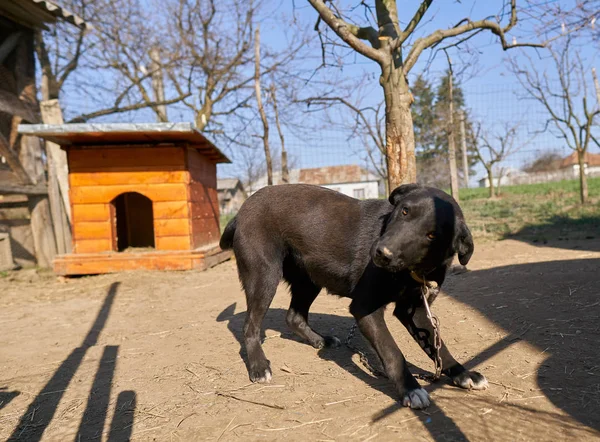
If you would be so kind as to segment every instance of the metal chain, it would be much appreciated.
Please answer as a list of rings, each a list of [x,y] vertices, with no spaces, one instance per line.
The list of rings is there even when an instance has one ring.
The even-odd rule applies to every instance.
[[[383,377],[387,378],[387,374],[377,369],[371,365],[366,354],[356,347],[351,344],[351,342],[354,338],[356,333],[357,327],[356,322],[351,328],[345,341],[345,344],[350,350],[359,355],[360,361],[363,366],[375,377]]]
[[[426,314],[433,328],[433,334],[434,354],[432,356],[435,366],[435,373],[433,376],[429,375],[415,375],[421,379],[435,381],[440,379],[442,371],[442,361],[440,353],[442,343],[440,329],[439,319],[431,312],[428,301],[428,296],[431,290],[433,294],[437,294],[433,291],[438,287],[434,282],[424,282],[421,291]],[[364,367],[376,377],[382,376],[387,378],[386,374],[375,368],[370,364],[366,354],[351,344],[355,336],[358,324],[354,323],[350,330],[345,341],[345,345],[351,350],[359,355],[360,360]]]
[[[422,297],[427,316],[433,328],[433,333],[434,355],[432,355],[435,366],[435,373],[432,380],[436,381],[440,379],[442,371],[442,361],[440,353],[442,344],[439,320],[431,311],[428,300],[428,296],[431,290],[437,288],[426,282],[422,287]]]

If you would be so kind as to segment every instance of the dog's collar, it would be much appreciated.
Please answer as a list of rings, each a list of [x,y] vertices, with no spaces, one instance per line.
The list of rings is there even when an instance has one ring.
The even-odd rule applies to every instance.
[[[429,281],[425,279],[425,278],[418,275],[414,270],[410,270],[410,275],[413,280],[427,288],[434,289],[438,287],[438,285],[436,281]]]

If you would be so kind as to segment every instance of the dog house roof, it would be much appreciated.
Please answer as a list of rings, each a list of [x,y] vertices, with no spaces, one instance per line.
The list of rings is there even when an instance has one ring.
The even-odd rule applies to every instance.
[[[228,158],[191,123],[122,123],[100,124],[74,123],[70,124],[21,124],[18,129],[19,133],[26,135],[33,135],[58,144],[65,149],[77,146],[127,145],[144,144],[187,143],[191,147],[196,149],[201,153],[212,159],[217,163],[231,163]]]

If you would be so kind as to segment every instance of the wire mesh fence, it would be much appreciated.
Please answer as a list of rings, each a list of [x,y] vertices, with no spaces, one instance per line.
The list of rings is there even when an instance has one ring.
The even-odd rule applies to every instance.
[[[481,129],[491,140],[506,133],[507,128],[514,128],[516,135],[510,152],[494,165],[494,176],[502,178],[505,185],[561,179],[575,178],[573,171],[575,157],[567,159],[573,152],[549,122],[548,111],[538,102],[527,98],[519,84],[515,82],[500,84],[468,84],[461,86],[465,101],[465,110],[471,123]],[[292,130],[285,128],[285,147],[288,153],[288,161],[290,169],[302,169],[349,165],[355,165],[376,174],[383,162],[380,153],[370,140],[347,127],[315,124],[312,130]],[[258,178],[266,173],[264,153],[260,139],[254,136],[253,147],[225,143],[215,140],[231,159],[233,164],[219,165],[219,177],[236,177],[247,183]],[[559,159],[564,160],[562,165],[571,169],[566,173],[541,175],[528,180],[524,178],[527,168],[542,157],[551,157],[555,159],[546,172],[558,170],[561,166]],[[81,96],[64,100],[66,121],[73,116],[93,111],[97,104],[94,100]],[[151,109],[144,109],[135,112],[110,115],[97,120],[104,122],[128,122],[153,121],[157,118]],[[470,167],[469,187],[486,186],[486,171],[480,161]],[[272,128],[270,141],[276,172],[280,167],[281,144],[277,132]],[[194,117],[182,106],[169,106],[169,118],[175,121],[191,121]],[[455,133],[458,167],[461,171],[461,133]],[[438,164],[440,174],[447,173],[448,161],[443,161]],[[589,147],[590,154],[600,154],[600,148],[592,142]],[[482,155],[487,162],[491,159],[489,153],[483,148]],[[311,119],[318,120],[319,116],[312,114]],[[560,104],[556,95],[554,105]],[[352,120],[352,115],[348,114],[347,120]],[[600,132],[596,124],[594,132]],[[593,96],[591,102],[597,104]],[[507,178],[512,175],[512,181]]]

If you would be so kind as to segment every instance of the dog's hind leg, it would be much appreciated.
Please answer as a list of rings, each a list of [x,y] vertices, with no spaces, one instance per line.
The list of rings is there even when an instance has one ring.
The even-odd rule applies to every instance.
[[[270,263],[263,261],[258,265],[258,259],[252,260],[252,266],[247,266],[243,258],[238,259],[238,267],[247,302],[247,312],[244,327],[244,342],[247,354],[249,377],[252,382],[270,382],[272,377],[269,361],[266,357],[261,344],[261,330],[264,317],[272,301],[281,278],[282,274],[281,268],[277,266],[276,262]]]
[[[325,347],[336,347],[340,345],[339,338],[332,336],[322,336],[314,331],[308,324],[308,313],[310,307],[320,292],[321,288],[315,285],[306,274],[300,274],[294,271],[287,271],[287,265],[284,269],[284,278],[290,283],[291,301],[289,309],[286,316],[286,321],[291,330],[298,336],[307,341],[314,347],[318,349]]]

